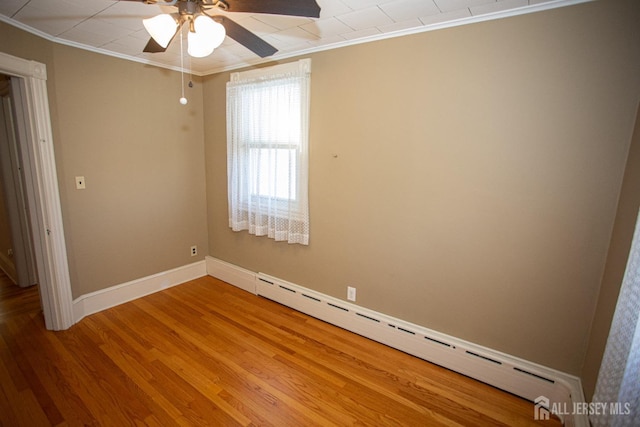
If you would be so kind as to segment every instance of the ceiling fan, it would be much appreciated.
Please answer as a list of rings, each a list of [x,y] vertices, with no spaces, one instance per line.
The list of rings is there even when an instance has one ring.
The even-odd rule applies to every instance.
[[[211,15],[207,12],[212,9],[217,9],[228,12],[240,12],[308,17],[319,18],[320,8],[315,0],[118,0],[122,1],[133,1],[174,7],[178,9],[175,13],[162,14],[142,21],[151,37],[143,52],[155,53],[164,52],[183,25],[188,25],[189,31],[188,35],[189,55],[196,57],[202,57],[207,56],[222,43],[225,34],[246,47],[262,58],[273,55],[277,49],[250,31],[223,15]]]

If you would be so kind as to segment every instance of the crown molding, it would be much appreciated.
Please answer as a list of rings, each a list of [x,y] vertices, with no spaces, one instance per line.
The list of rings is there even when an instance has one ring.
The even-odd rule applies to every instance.
[[[473,16],[402,30],[378,34],[355,40],[346,40],[341,42],[319,46],[288,53],[276,54],[267,58],[261,58],[246,63],[233,65],[225,67],[212,68],[205,71],[198,71],[186,69],[184,71],[197,76],[205,76],[244,68],[324,51],[399,37],[407,36],[432,31],[517,16],[581,4],[591,2],[596,0],[555,0],[546,2],[505,10]],[[180,72],[181,68],[134,56],[117,53],[108,50],[71,41],[50,35],[6,16],[0,14],[1,21],[52,42],[122,59]]]

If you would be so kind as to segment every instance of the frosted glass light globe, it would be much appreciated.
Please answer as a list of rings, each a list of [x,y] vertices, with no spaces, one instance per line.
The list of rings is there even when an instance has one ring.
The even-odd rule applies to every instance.
[[[168,14],[162,14],[148,19],[144,19],[143,24],[146,30],[157,43],[165,49],[175,34],[177,30],[178,23],[172,15]]]
[[[190,56],[198,58],[205,57],[211,54],[223,41],[226,35],[224,27],[219,23],[215,21],[208,16],[203,15],[199,15],[193,22],[194,31],[189,31],[188,36],[188,52]]]

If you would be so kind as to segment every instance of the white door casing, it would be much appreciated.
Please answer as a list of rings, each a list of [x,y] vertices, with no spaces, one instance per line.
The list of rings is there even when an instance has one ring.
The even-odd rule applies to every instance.
[[[52,330],[63,330],[69,328],[74,322],[71,288],[58,185],[46,83],[46,68],[45,64],[16,57],[0,52],[0,72],[18,78],[18,84],[14,86],[16,114],[20,122],[17,127],[18,135],[23,153],[25,183],[30,212],[36,262],[46,328]]]

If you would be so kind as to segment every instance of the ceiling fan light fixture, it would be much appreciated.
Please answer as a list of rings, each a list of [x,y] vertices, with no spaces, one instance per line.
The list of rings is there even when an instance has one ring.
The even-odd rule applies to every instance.
[[[198,58],[205,57],[211,54],[224,40],[226,33],[224,27],[219,23],[215,21],[210,17],[205,15],[199,15],[194,19],[193,26],[193,31],[189,31],[188,36],[188,52],[190,56]]]
[[[172,15],[168,14],[161,14],[154,17],[143,20],[143,25],[149,34],[158,44],[164,48],[166,48],[177,31],[178,23]]]

